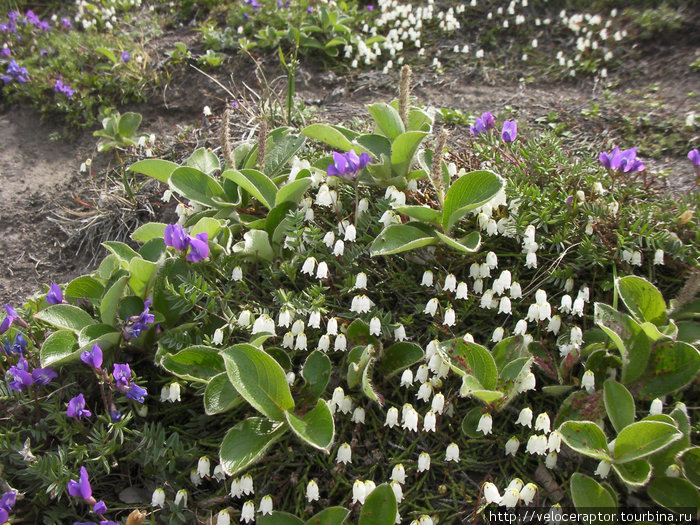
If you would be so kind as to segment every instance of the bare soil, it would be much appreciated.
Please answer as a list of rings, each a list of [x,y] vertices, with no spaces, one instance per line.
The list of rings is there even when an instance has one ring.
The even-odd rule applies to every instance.
[[[94,213],[106,184],[102,170],[109,170],[115,158],[109,154],[98,155],[95,148],[96,140],[88,130],[70,139],[52,139],[63,130],[58,124],[42,121],[31,109],[10,106],[0,113],[0,251],[3,263],[0,275],[0,304],[8,302],[18,305],[29,296],[44,292],[50,282],[66,282],[93,269],[94,254],[86,250],[76,253],[79,242],[68,237],[55,221],[57,210],[77,218],[82,213]],[[455,67],[439,75],[427,69],[415,71],[413,96],[427,106],[451,108],[478,114],[484,111],[498,112],[508,105],[520,121],[534,127],[536,119],[555,112],[569,124],[567,142],[600,146],[605,139],[618,137],[614,126],[604,120],[588,120],[580,112],[602,97],[602,86],[587,80],[559,84],[502,80],[499,72]],[[259,79],[251,62],[236,57],[213,75],[221,85],[187,65],[172,73],[170,82],[158,90],[150,103],[121,109],[141,112],[144,117],[140,130],[157,134],[160,148],[184,159],[197,146],[216,147],[217,116],[231,97],[226,89],[236,96],[246,94],[253,103],[253,91],[260,91]],[[347,77],[319,70],[312,64],[303,64],[297,76],[297,96],[308,105],[317,105],[319,117],[332,122],[348,124],[367,115],[363,105],[371,101],[392,99],[397,89],[397,76],[365,71]],[[687,92],[700,92],[700,74],[691,72],[687,65],[698,53],[697,49],[677,48],[647,58],[636,66],[645,72],[644,77],[618,86],[612,94],[623,102],[628,95],[626,89],[656,82],[666,110],[685,116],[695,102]],[[693,189],[694,174],[687,158],[670,156],[646,161],[651,171],[665,171],[672,174],[663,181],[669,192],[680,193]],[[157,202],[158,188],[149,187],[149,203],[137,215],[145,221],[173,210]],[[151,48],[161,62],[170,42],[188,38],[179,34],[164,34]],[[79,172],[79,165],[88,158],[94,158],[94,175]],[[265,76],[272,86],[283,91],[283,82],[277,82],[271,65]],[[256,125],[240,113],[238,124],[241,130]],[[214,117],[203,117],[202,108],[210,105]],[[462,126],[456,135],[467,133]]]

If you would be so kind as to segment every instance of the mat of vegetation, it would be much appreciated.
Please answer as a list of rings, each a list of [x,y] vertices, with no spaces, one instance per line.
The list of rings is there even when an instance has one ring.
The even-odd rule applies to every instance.
[[[151,4],[139,1],[17,4],[0,24],[4,103],[30,104],[59,126],[96,126],[97,155],[86,153],[86,134],[78,135],[82,177],[92,180],[73,196],[83,213],[55,209],[51,219],[95,265],[65,279],[47,278],[43,291],[4,304],[1,333],[0,523],[232,523],[290,524],[499,523],[535,511],[677,512],[695,517],[700,504],[696,413],[700,356],[697,185],[700,169],[692,86],[698,81],[697,38],[691,30],[699,14],[682,3],[651,5],[600,2],[586,11],[574,2],[360,3],[246,0],[239,2],[183,1]],[[544,80],[565,91],[581,76],[583,85],[606,91],[598,98],[536,111],[526,106],[555,100],[517,99],[508,93]],[[675,91],[661,94],[629,64],[651,64],[650,75],[670,72],[662,57],[674,57]],[[173,131],[154,114],[197,108],[197,125]],[[8,178],[2,195],[6,203],[27,181],[18,174]],[[17,232],[18,215],[4,224],[14,244],[32,243]],[[465,108],[448,94],[470,90],[475,101]],[[483,81],[483,97],[463,79]],[[161,123],[155,135],[142,123]],[[148,106],[122,106],[151,98]]]

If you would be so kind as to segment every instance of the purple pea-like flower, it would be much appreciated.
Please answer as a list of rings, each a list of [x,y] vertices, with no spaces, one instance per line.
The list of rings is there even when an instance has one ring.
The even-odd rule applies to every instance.
[[[198,234],[194,237],[190,237],[190,250],[186,258],[189,262],[200,262],[209,256],[210,252],[207,241],[208,241],[208,233],[204,232]]]
[[[603,166],[610,170],[626,173],[638,171],[642,171],[645,169],[642,161],[636,158],[637,149],[633,148],[622,151],[616,146],[610,153],[605,152],[601,152],[599,156],[599,160]]]
[[[124,50],[121,54],[120,59],[121,57],[121,61],[125,63],[129,62],[129,61],[131,57],[130,53],[128,50]]]
[[[67,98],[71,99],[75,92],[68,84],[64,84],[61,79],[56,79],[54,87],[54,91],[63,93]]]
[[[50,304],[61,304],[63,301],[63,294],[61,288],[55,283],[51,283],[49,290],[46,297],[46,302]]]
[[[33,25],[37,25],[41,22],[40,21],[37,15],[31,10],[27,10],[25,14],[25,18],[27,22],[31,23]]]
[[[147,390],[135,384],[131,384],[128,389],[125,395],[128,399],[134,400],[140,403],[144,403],[147,394]]]
[[[82,361],[95,369],[100,369],[103,362],[103,353],[101,349],[98,344],[94,344],[94,345],[91,351],[86,350],[82,352],[80,357]]]
[[[16,22],[19,18],[20,17],[20,13],[17,11],[10,11],[7,16],[11,23],[12,22]]]
[[[511,143],[516,139],[517,135],[517,121],[504,121],[501,136],[502,140],[507,143]]]
[[[84,397],[81,392],[79,395],[71,399],[69,402],[67,410],[67,416],[71,418],[76,418],[80,419],[84,417],[89,417],[92,415],[90,411],[85,408],[85,401]]]
[[[164,239],[166,246],[170,246],[180,251],[186,250],[189,246],[190,238],[181,226],[176,224],[171,224],[166,226],[164,234]]]
[[[16,500],[16,491],[9,491],[5,493],[0,498],[0,507],[8,511],[12,510],[15,504]]]
[[[36,368],[32,371],[31,375],[33,380],[35,384],[43,385],[47,385],[54,379],[59,375],[50,367],[44,368]]]
[[[62,26],[66,29],[70,29],[72,28],[72,24],[69,18],[65,17],[63,18],[61,18],[61,22]]]
[[[327,169],[327,175],[345,177],[351,180],[355,179],[358,172],[366,167],[372,160],[368,153],[362,153],[359,157],[354,150],[348,152],[343,154],[336,152],[333,153],[334,163],[329,165]]]
[[[25,370],[20,369],[16,366],[11,366],[8,372],[13,378],[13,380],[9,382],[9,388],[16,391],[21,392],[33,384],[32,374]]]
[[[103,514],[107,511],[107,507],[104,501],[100,500],[93,506],[93,511],[97,514]]]
[[[112,422],[116,422],[120,420],[121,419],[121,415],[120,412],[115,409],[114,409],[110,411],[110,417],[112,421]]]
[[[131,379],[132,373],[130,368],[128,364],[122,364],[114,363],[113,376],[115,382],[118,389],[123,392],[129,387],[129,380]]]
[[[26,349],[28,345],[27,341],[24,338],[21,333],[17,333],[13,344],[10,344],[10,340],[5,339],[4,345],[4,349],[7,354],[22,354]]]
[[[144,309],[140,315],[131,318],[132,324],[126,327],[124,334],[127,340],[128,339],[138,338],[143,331],[147,330],[149,325],[153,323],[154,319],[154,315],[149,312],[151,302],[150,298],[144,302]]]
[[[1,77],[5,84],[10,83],[13,79],[21,84],[25,83],[29,80],[28,76],[28,72],[26,68],[22,67],[13,59],[11,59],[7,66],[6,74]]]
[[[38,28],[43,31],[50,31],[51,29],[50,25],[48,21],[40,21],[38,24]]]
[[[489,112],[485,112],[480,117],[476,117],[475,125],[470,125],[470,135],[476,135],[493,128],[495,125],[495,117]]]
[[[70,480],[67,487],[70,495],[77,498],[81,498],[88,501],[92,496],[92,492],[91,487],[85,467],[81,467],[79,481]]]
[[[700,167],[700,152],[698,149],[694,149],[689,152],[687,156],[690,161],[692,162],[693,166],[697,168]]]
[[[0,49],[0,57],[5,58],[7,58],[11,56],[11,49],[8,47],[3,47],[1,51]]]
[[[9,521],[9,513],[6,509],[2,508],[0,508],[0,523],[5,523]]]

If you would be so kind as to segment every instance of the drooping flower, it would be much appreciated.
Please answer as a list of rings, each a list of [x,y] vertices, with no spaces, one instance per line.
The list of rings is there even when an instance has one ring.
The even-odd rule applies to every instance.
[[[501,136],[502,140],[507,143],[511,143],[516,139],[517,135],[517,125],[516,121],[504,121]]]
[[[398,464],[393,467],[392,472],[390,478],[391,480],[401,484],[405,484],[406,480],[406,476],[405,469],[403,464]]]
[[[430,455],[426,452],[423,452],[419,455],[417,467],[417,472],[421,472],[429,470],[431,461]]]
[[[319,489],[317,484],[315,480],[310,480],[307,485],[306,492],[306,498],[308,502],[317,501],[319,498]]]
[[[259,512],[260,512],[264,515],[269,514],[267,515],[272,515],[273,509],[273,500],[270,494],[263,496],[260,502],[259,508]]]
[[[506,456],[508,455],[515,456],[518,450],[520,443],[516,436],[512,436],[506,443],[505,448],[505,452]]]
[[[492,425],[493,423],[491,414],[486,413],[481,416],[477,428],[477,432],[482,431],[486,436],[492,432]]]
[[[156,488],[153,493],[152,496],[151,506],[155,507],[156,506],[164,508],[165,502],[165,495],[166,497],[165,491],[161,488]]]
[[[485,499],[488,504],[493,503],[500,504],[501,500],[502,499],[497,487],[492,482],[486,482],[482,487],[482,493]]]
[[[346,464],[351,462],[352,451],[350,445],[347,443],[343,443],[339,448],[337,453],[336,462]]]
[[[426,413],[424,419],[424,423],[423,428],[425,432],[436,432],[436,416],[434,412],[430,411]]]
[[[452,461],[455,462],[459,462],[459,446],[455,443],[450,443],[446,449],[446,454],[445,461],[448,462]]]
[[[68,482],[67,488],[70,495],[77,498],[81,498],[88,501],[92,496],[92,492],[87,471],[83,465],[80,470],[79,482],[72,479]]]
[[[660,398],[655,398],[652,402],[650,406],[649,414],[652,415],[658,415],[663,413],[663,403]]]
[[[60,287],[55,283],[51,283],[49,291],[46,296],[46,302],[49,304],[61,304],[63,300],[63,295]]]
[[[364,482],[358,479],[353,483],[352,496],[352,500],[353,504],[359,502],[360,504],[364,504],[367,494],[366,486]]]
[[[532,408],[526,407],[520,411],[518,418],[515,423],[524,426],[531,428],[532,424],[533,414]]]
[[[586,370],[582,378],[581,383],[581,387],[586,389],[587,393],[593,393],[595,390],[595,377],[594,373],[590,370]]]
[[[254,501],[250,500],[245,502],[242,508],[241,513],[241,521],[248,523],[255,520],[255,508]]]

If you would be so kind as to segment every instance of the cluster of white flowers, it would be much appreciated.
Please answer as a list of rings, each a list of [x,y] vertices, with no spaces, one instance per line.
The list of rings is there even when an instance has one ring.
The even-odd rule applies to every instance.
[[[482,493],[483,497],[487,503],[495,503],[500,506],[504,506],[508,508],[514,508],[520,503],[527,506],[533,502],[539,490],[537,486],[533,483],[524,484],[519,478],[514,478],[504,490],[503,496],[494,483],[487,482],[482,485]]]

